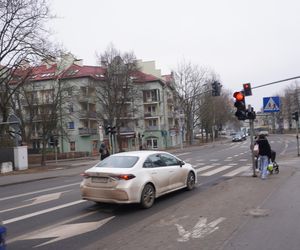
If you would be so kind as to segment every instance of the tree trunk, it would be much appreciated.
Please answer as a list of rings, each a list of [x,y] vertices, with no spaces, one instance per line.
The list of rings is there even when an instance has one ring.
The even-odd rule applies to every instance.
[[[43,144],[42,149],[41,162],[41,166],[46,166],[46,146],[45,139],[43,139],[43,143],[41,144]]]

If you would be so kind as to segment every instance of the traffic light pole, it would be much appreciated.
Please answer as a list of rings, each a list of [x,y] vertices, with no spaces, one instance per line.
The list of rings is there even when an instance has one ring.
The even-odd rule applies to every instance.
[[[298,130],[299,124],[299,120],[297,120],[296,123],[296,133],[297,147],[297,156],[299,157],[300,156],[299,149],[299,137]]]
[[[253,175],[251,176],[256,177],[257,177],[256,172],[256,164],[253,150],[254,146],[254,120],[252,119],[249,120],[250,129],[250,133],[251,145],[250,144],[251,151],[252,165]]]

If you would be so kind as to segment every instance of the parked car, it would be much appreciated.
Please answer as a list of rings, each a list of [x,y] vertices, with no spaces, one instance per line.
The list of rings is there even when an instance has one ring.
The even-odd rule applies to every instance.
[[[169,153],[161,151],[135,151],[131,152],[125,152],[112,155],[97,164],[91,168],[87,169],[82,175],[84,179],[81,183],[80,188],[82,198],[90,201],[109,203],[119,203],[123,204],[132,203],[139,203],[144,208],[149,208],[153,205],[155,198],[179,189],[185,188],[188,190],[192,190],[197,182],[197,175],[191,164],[185,162],[173,155]]]

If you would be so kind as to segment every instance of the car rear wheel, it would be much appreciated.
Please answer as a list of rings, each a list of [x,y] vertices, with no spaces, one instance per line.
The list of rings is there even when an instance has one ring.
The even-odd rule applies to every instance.
[[[153,205],[155,198],[155,190],[152,184],[146,184],[142,192],[141,196],[141,200],[140,204],[142,208],[149,208]]]
[[[188,176],[187,177],[187,190],[192,190],[195,186],[195,176],[193,172],[189,172]]]

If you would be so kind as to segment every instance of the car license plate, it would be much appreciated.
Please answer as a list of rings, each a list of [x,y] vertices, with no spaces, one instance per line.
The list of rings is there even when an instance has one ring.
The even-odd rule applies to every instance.
[[[106,177],[92,177],[92,182],[97,183],[107,183],[108,182],[108,178]]]

